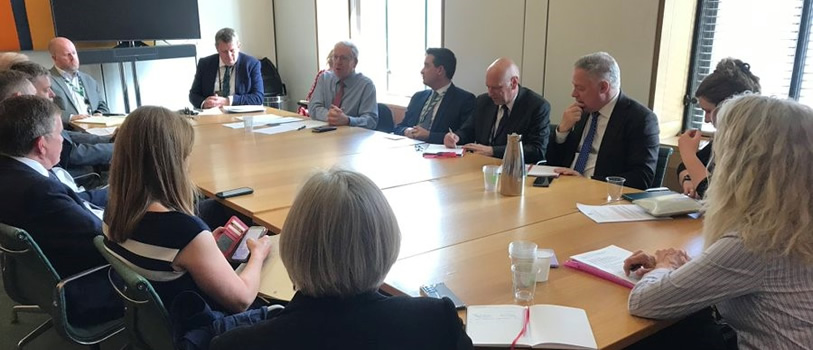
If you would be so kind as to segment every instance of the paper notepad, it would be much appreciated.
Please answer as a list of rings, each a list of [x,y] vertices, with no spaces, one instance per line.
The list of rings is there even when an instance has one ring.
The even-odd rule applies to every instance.
[[[537,177],[548,177],[550,176],[557,177],[560,175],[554,171],[557,167],[550,166],[544,165],[534,165],[532,164],[527,166],[527,175]]]
[[[103,124],[107,126],[111,126],[120,125],[125,121],[125,117],[112,117],[96,116],[92,116],[87,118],[76,120],[75,123],[84,124]]]
[[[635,274],[626,275],[623,269],[624,260],[631,256],[632,252],[613,245],[604,248],[572,256],[570,260],[564,264],[565,266],[583,271],[631,289],[638,281]]]
[[[588,205],[577,203],[577,209],[589,218],[597,223],[628,222],[667,219],[671,218],[658,218],[649,214],[642,208],[635,204],[621,205],[604,205],[600,206]]]
[[[529,317],[528,328],[524,336],[518,340],[517,345],[525,347],[540,348],[569,349],[596,349],[597,345],[588,319],[585,311],[577,308],[553,305],[535,305],[528,308]],[[467,313],[466,331],[475,346],[498,347],[509,347],[516,336],[521,332],[525,319],[526,307],[515,305],[487,305],[483,306],[468,306]]]
[[[267,296],[278,300],[289,301],[293,298],[295,291],[286,269],[282,262],[279,252],[279,235],[270,236],[271,246],[271,251],[268,256],[263,265],[260,285],[260,289]]]
[[[450,153],[454,153],[458,156],[462,156],[464,151],[463,147],[448,148],[443,145],[434,144],[430,144],[423,150],[423,154],[435,154]]]

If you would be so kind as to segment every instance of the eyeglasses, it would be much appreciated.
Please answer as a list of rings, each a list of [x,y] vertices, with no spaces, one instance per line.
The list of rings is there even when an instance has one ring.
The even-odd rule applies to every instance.
[[[334,61],[340,61],[347,62],[353,59],[352,58],[352,57],[341,55],[334,55],[333,58]]]

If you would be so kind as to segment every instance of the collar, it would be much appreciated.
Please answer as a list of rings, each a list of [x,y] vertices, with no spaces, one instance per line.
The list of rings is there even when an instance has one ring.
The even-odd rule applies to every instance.
[[[436,90],[435,89],[435,93],[442,95],[444,95],[451,85],[452,84],[450,81],[450,83]]]
[[[321,309],[328,308],[338,308],[363,304],[388,298],[375,290],[349,296],[335,296],[315,297],[309,296],[298,290],[286,307],[285,311],[292,311],[300,308],[313,307]]]
[[[350,86],[357,78],[361,73],[354,71],[344,79],[344,82],[346,86]],[[336,74],[331,71],[330,73],[332,73],[334,78],[336,79],[337,86],[339,82],[342,81]]]
[[[26,157],[9,157],[16,160],[20,162],[44,176],[49,177],[47,169],[40,163],[30,158]]]
[[[620,92],[619,92],[606,104],[598,111],[601,115],[610,118],[615,107],[617,103],[618,98],[620,94]]]
[[[508,108],[510,113],[513,109],[513,106],[518,96],[519,96],[521,87],[518,87],[517,95],[510,101],[506,104],[505,104]],[[498,107],[499,109],[499,106]]]
[[[66,79],[70,81],[77,77],[78,77],[78,71],[72,74],[62,69],[57,66],[54,66],[54,67],[61,76]]]
[[[227,66],[225,64],[219,56],[218,54],[219,69],[220,68]],[[232,66],[232,67],[236,66],[239,60],[239,53],[237,57],[237,58]]]

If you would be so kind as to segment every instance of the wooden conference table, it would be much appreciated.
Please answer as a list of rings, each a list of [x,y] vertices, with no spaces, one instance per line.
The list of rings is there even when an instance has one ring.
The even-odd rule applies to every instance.
[[[190,172],[193,180],[205,195],[244,186],[253,187],[255,194],[222,200],[225,205],[252,217],[275,233],[279,233],[298,189],[313,171],[335,166],[365,173],[381,188],[395,211],[402,233],[402,243],[399,258],[386,279],[383,289],[393,294],[419,295],[419,286],[442,281],[468,305],[513,303],[507,246],[511,240],[524,239],[534,241],[541,247],[554,249],[561,263],[572,255],[614,244],[629,250],[683,247],[695,256],[702,251],[701,221],[685,217],[672,220],[608,224],[596,224],[577,211],[576,203],[601,204],[606,200],[606,184],[578,177],[563,177],[555,180],[548,189],[531,187],[532,178],[528,178],[523,197],[510,197],[484,192],[481,166],[501,163],[497,159],[470,154],[458,159],[425,159],[415,149],[413,140],[357,128],[341,127],[334,132],[315,134],[304,130],[268,135],[227,128],[220,124],[237,121],[230,115],[195,117],[196,144],[190,157]],[[600,349],[621,349],[670,324],[630,316],[626,307],[628,289],[575,270],[560,268],[551,270],[549,282],[538,283],[534,303],[566,305],[585,309]],[[261,287],[262,294],[273,295],[280,286],[266,286]],[[293,114],[268,108],[268,113],[286,116]]]

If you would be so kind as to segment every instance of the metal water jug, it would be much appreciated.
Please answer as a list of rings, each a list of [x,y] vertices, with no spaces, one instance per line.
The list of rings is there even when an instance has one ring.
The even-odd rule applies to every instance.
[[[511,196],[519,196],[523,194],[526,174],[526,169],[524,159],[524,154],[520,135],[513,133],[508,135],[506,149],[503,157],[502,172],[500,176],[499,191],[502,195]]]

